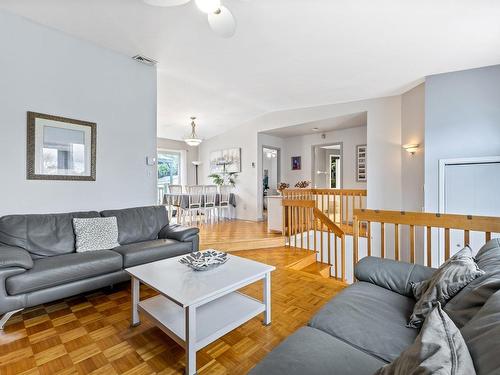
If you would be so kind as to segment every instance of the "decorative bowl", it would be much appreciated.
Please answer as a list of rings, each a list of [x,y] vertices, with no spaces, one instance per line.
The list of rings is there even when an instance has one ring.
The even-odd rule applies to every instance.
[[[207,250],[205,251],[200,251],[191,253],[180,259],[179,262],[191,268],[196,271],[206,271],[217,267],[223,264],[228,260],[227,253],[215,250]]]

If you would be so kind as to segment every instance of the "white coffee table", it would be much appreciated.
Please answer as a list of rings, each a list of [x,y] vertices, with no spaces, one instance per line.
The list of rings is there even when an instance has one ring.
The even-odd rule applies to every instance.
[[[261,313],[264,313],[263,323],[267,325],[271,323],[271,273],[276,267],[228,254],[228,261],[216,269],[200,272],[195,271],[178,262],[181,256],[125,269],[132,277],[132,325],[140,325],[139,310],[155,322],[157,326],[186,350],[186,371],[188,375],[196,374],[196,352],[207,345]],[[263,301],[258,300],[237,291],[241,288],[262,279],[264,280]],[[139,299],[140,282],[158,291],[160,295],[141,301]]]

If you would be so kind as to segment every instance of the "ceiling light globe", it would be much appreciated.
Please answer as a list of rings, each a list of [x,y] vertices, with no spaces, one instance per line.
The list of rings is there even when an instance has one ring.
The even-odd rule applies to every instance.
[[[202,140],[197,138],[189,138],[184,140],[187,145],[194,147],[199,146],[202,142]]]
[[[219,0],[195,0],[196,4],[201,11],[208,14],[212,14],[216,12],[220,9],[221,5],[221,1]]]

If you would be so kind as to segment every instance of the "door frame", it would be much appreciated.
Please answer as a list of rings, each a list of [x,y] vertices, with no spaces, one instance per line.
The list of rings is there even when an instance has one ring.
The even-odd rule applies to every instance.
[[[494,163],[500,163],[500,156],[490,156],[486,157],[473,157],[461,158],[439,159],[438,182],[438,212],[443,214],[447,213],[445,211],[445,178],[446,166],[451,165],[485,164]],[[438,236],[437,247],[438,251],[437,255],[439,260],[441,260],[443,255],[444,239],[444,229],[440,228],[438,231]]]
[[[441,159],[439,161],[438,184],[438,207],[440,213],[445,213],[445,170],[446,166],[451,165],[483,164],[496,163],[500,163],[500,156],[490,156],[486,157],[473,157],[463,158]]]

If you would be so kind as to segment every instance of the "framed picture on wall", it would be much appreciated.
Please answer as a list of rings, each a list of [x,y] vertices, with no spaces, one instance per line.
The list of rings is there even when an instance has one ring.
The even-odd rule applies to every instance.
[[[367,145],[357,145],[356,148],[356,181],[359,182],[366,182],[367,180]]]
[[[230,149],[216,150],[210,152],[210,173],[227,173],[234,172],[238,173],[241,172],[241,148],[228,148]]]
[[[291,157],[291,169],[294,170],[301,170],[301,156],[295,156]]]
[[[28,112],[27,117],[27,179],[34,180],[51,180],[96,181],[96,124],[89,122],[33,112]]]

